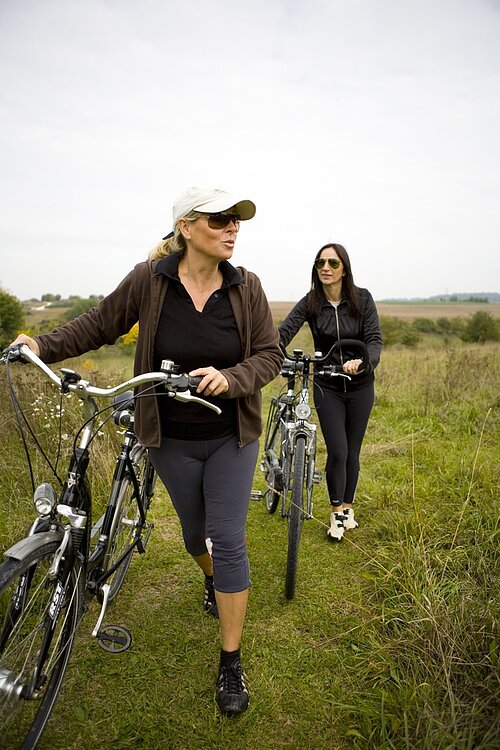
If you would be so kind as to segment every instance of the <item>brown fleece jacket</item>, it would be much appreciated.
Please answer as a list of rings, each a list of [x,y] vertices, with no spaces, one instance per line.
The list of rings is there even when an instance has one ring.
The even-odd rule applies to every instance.
[[[37,336],[41,359],[48,363],[58,362],[67,358],[81,355],[105,344],[112,344],[122,335],[128,332],[135,323],[140,323],[135,355],[134,375],[152,371],[154,340],[169,280],[165,275],[156,272],[157,261],[145,261],[135,266],[112,293],[107,296],[94,308],[48,334]],[[222,397],[238,399],[238,437],[240,445],[245,445],[260,436],[262,429],[260,389],[274,378],[279,372],[283,356],[279,344],[278,332],[274,324],[268,302],[256,275],[239,267],[242,283],[229,288],[228,295],[235,317],[242,344],[243,359],[239,364],[221,371],[228,381],[229,389]],[[159,447],[161,440],[160,423],[156,397],[137,399],[135,429],[142,443],[148,447]]]

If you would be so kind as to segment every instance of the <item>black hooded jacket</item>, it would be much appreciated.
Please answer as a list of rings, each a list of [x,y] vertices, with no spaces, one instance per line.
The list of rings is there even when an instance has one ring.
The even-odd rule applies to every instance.
[[[287,347],[290,342],[306,321],[309,325],[313,336],[315,349],[325,355],[330,349],[334,342],[340,339],[356,339],[364,342],[369,352],[369,364],[360,375],[351,376],[350,382],[343,378],[328,379],[328,385],[338,390],[352,390],[362,387],[374,379],[373,371],[379,362],[382,348],[382,337],[378,315],[373,297],[367,289],[358,288],[360,315],[355,317],[350,313],[347,300],[342,300],[337,308],[325,300],[321,307],[319,314],[311,315],[308,311],[308,295],[302,298],[294,307],[279,327],[281,345]],[[329,363],[340,364],[348,360],[360,358],[360,352],[343,347],[340,351],[336,350],[329,359]]]

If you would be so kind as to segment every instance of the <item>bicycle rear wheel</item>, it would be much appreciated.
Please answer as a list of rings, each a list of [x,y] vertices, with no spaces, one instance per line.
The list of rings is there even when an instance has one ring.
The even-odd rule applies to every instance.
[[[54,540],[35,550],[24,560],[8,559],[0,565],[0,723],[4,747],[21,747],[25,750],[35,747],[47,723],[59,693],[69,660],[77,627],[83,611],[83,587],[79,577],[80,569],[73,569],[64,589],[58,576],[55,580],[47,576],[59,544]]]
[[[128,571],[133,553],[130,548],[144,528],[135,491],[138,487],[145,518],[149,509],[154,491],[156,475],[146,450],[142,445],[137,444],[131,452],[131,460],[135,475],[136,484],[129,471],[120,479],[113,479],[111,502],[116,506],[109,537],[108,548],[105,558],[105,569],[109,570],[125,555],[115,572],[106,580],[110,586],[108,602],[116,596],[123,584],[126,575]]]
[[[285,583],[285,595],[287,599],[292,599],[295,593],[297,572],[299,542],[304,518],[303,507],[303,498],[304,494],[306,442],[305,437],[299,436],[296,441],[292,467],[292,484],[288,520],[288,544]]]

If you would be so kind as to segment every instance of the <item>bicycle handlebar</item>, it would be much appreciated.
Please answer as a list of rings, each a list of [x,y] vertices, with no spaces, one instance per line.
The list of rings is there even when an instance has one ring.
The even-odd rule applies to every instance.
[[[313,356],[305,354],[300,350],[294,350],[294,354],[290,355],[284,348],[285,359],[282,366],[281,374],[285,376],[295,373],[304,371],[304,361],[312,363],[317,374],[334,376],[339,375],[343,375],[347,377],[343,371],[342,365],[336,365],[336,364],[321,366],[332,354],[336,349],[340,349],[342,346],[359,349],[361,354],[362,366],[356,374],[361,374],[368,363],[369,365],[369,356],[367,348],[363,341],[355,339],[340,339],[334,343],[325,356],[318,352]]]
[[[172,371],[175,367],[174,363],[167,361],[161,362],[169,368],[164,371],[145,373],[134,377],[112,388],[99,388],[82,379],[76,372],[63,368],[63,378],[60,377],[46,364],[25,344],[20,344],[7,348],[3,351],[1,359],[3,363],[11,361],[31,362],[41,370],[56,384],[65,392],[72,391],[83,401],[93,397],[110,399],[137,386],[155,382],[164,385],[168,395],[180,401],[185,402],[197,403],[214,411],[220,416],[222,410],[214,404],[192,394],[189,388],[195,388],[201,381],[202,377],[191,377],[186,374],[178,374]]]

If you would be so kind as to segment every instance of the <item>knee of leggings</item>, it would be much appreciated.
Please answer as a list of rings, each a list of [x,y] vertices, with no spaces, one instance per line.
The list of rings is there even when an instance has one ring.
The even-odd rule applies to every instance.
[[[187,552],[191,555],[195,557],[205,554],[208,550],[206,543],[205,537],[194,537],[189,538],[183,537],[184,541],[184,545]]]

